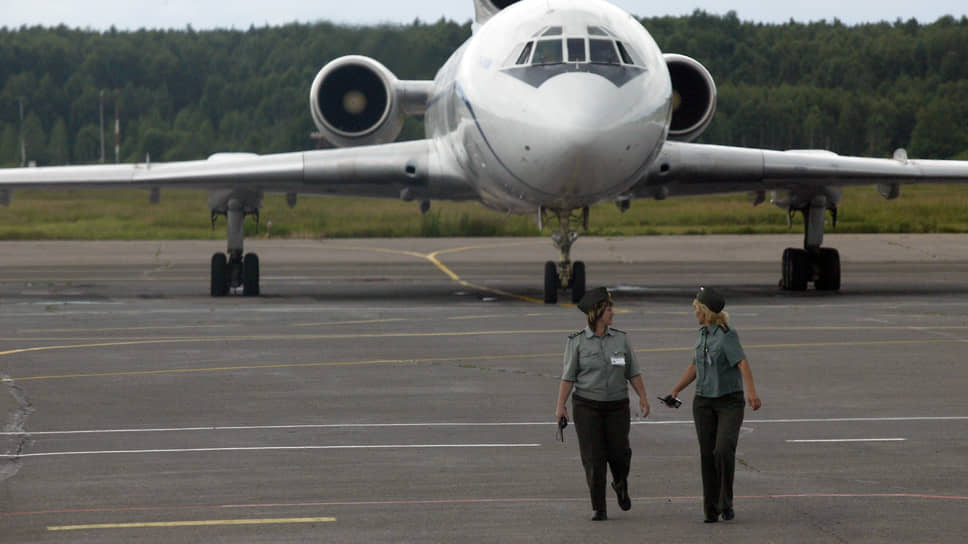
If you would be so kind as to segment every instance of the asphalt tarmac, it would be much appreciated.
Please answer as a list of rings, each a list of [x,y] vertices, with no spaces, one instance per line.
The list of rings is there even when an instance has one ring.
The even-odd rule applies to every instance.
[[[589,286],[607,285],[617,305],[616,327],[628,331],[642,367],[653,413],[632,421],[631,509],[623,513],[610,495],[608,522],[593,522],[573,428],[557,443],[553,415],[565,335],[584,326],[583,316],[570,304],[540,304],[543,262],[557,257],[549,239],[247,240],[247,249],[260,254],[263,297],[208,297],[209,257],[225,246],[219,242],[0,242],[0,542],[424,542],[963,542],[968,528],[968,364],[968,236],[828,235],[824,243],[841,250],[843,279],[840,293],[785,293],[778,289],[781,251],[802,241],[794,236],[582,238],[572,256],[586,262]],[[698,449],[691,421],[691,387],[680,410],[667,409],[654,398],[666,394],[686,368],[697,329],[690,302],[698,284],[720,286],[753,369],[763,408],[747,412],[737,454],[735,521],[703,524]]]

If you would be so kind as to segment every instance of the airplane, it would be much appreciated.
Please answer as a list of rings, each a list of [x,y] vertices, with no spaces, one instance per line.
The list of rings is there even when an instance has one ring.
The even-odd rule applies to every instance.
[[[432,81],[401,80],[376,59],[351,54],[330,61],[316,74],[309,91],[310,113],[320,133],[335,148],[276,154],[220,153],[199,161],[0,169],[0,203],[9,204],[14,188],[127,187],[150,189],[153,201],[162,187],[207,189],[213,225],[219,215],[227,218],[227,251],[212,255],[210,294],[216,297],[239,291],[249,296],[260,294],[258,256],[244,251],[243,224],[246,216],[259,214],[265,192],[285,193],[291,207],[299,194],[339,195],[417,200],[425,211],[431,200],[476,201],[499,212],[534,215],[542,231],[546,223],[557,223],[551,239],[560,253],[559,260],[544,263],[544,303],[556,303],[560,293],[569,293],[574,303],[585,293],[586,264],[569,260],[571,248],[589,222],[589,206],[611,200],[625,211],[633,199],[745,192],[759,205],[770,191],[772,203],[790,214],[802,213],[805,227],[803,247],[783,250],[781,288],[801,292],[811,283],[820,291],[837,291],[841,282],[839,252],[822,244],[827,211],[835,224],[843,186],[873,184],[885,199],[898,198],[901,183],[968,183],[968,161],[912,160],[900,149],[889,159],[841,156],[826,150],[782,151],[692,143],[712,121],[718,96],[710,71],[689,56],[663,53],[639,20],[605,0],[474,0],[475,16],[472,36],[449,58]],[[395,143],[406,116],[424,115],[426,139]]]

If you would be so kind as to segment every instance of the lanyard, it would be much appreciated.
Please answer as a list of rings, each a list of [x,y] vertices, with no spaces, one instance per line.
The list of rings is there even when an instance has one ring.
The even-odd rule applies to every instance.
[[[708,328],[704,327],[702,330],[703,346],[703,351],[704,361],[707,366],[712,366],[712,361],[709,355],[708,344]]]

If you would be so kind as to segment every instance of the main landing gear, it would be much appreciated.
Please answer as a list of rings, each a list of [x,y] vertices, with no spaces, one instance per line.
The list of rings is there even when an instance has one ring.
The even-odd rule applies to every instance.
[[[558,230],[552,234],[552,241],[561,254],[559,262],[547,261],[545,265],[544,276],[544,303],[549,304],[557,304],[559,290],[571,291],[571,301],[577,303],[584,296],[586,288],[586,278],[585,265],[583,261],[570,262],[570,250],[573,243],[579,238],[580,234],[570,229],[571,219],[580,219],[585,230],[587,230],[588,218],[588,207],[581,209],[581,217],[572,217],[573,210],[554,210],[555,216],[558,221]],[[540,210],[539,215],[539,229],[543,224],[543,214],[546,210]]]
[[[809,206],[799,210],[791,209],[789,212],[791,216],[797,211],[801,211],[804,216],[805,233],[804,240],[804,249],[788,248],[784,250],[782,258],[782,272],[780,287],[785,290],[796,291],[806,291],[809,282],[813,282],[816,289],[822,291],[836,291],[840,289],[841,276],[839,252],[833,248],[821,248],[827,204],[824,197],[813,198]],[[831,206],[832,222],[836,226],[837,208]]]
[[[244,228],[244,219],[246,215],[255,215],[258,222],[258,207],[248,208],[239,199],[233,198],[228,200],[224,208],[212,206],[212,223],[214,227],[217,216],[221,214],[227,216],[228,246],[227,253],[216,252],[211,258],[211,275],[210,294],[214,297],[226,296],[231,289],[241,287],[244,296],[256,296],[260,295],[259,278],[259,259],[255,253],[245,254],[243,250]]]

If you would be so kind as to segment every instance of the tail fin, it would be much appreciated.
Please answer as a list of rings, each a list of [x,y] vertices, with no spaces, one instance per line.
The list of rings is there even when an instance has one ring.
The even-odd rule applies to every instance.
[[[475,6],[475,22],[478,26],[483,24],[497,13],[520,0],[474,0]]]

